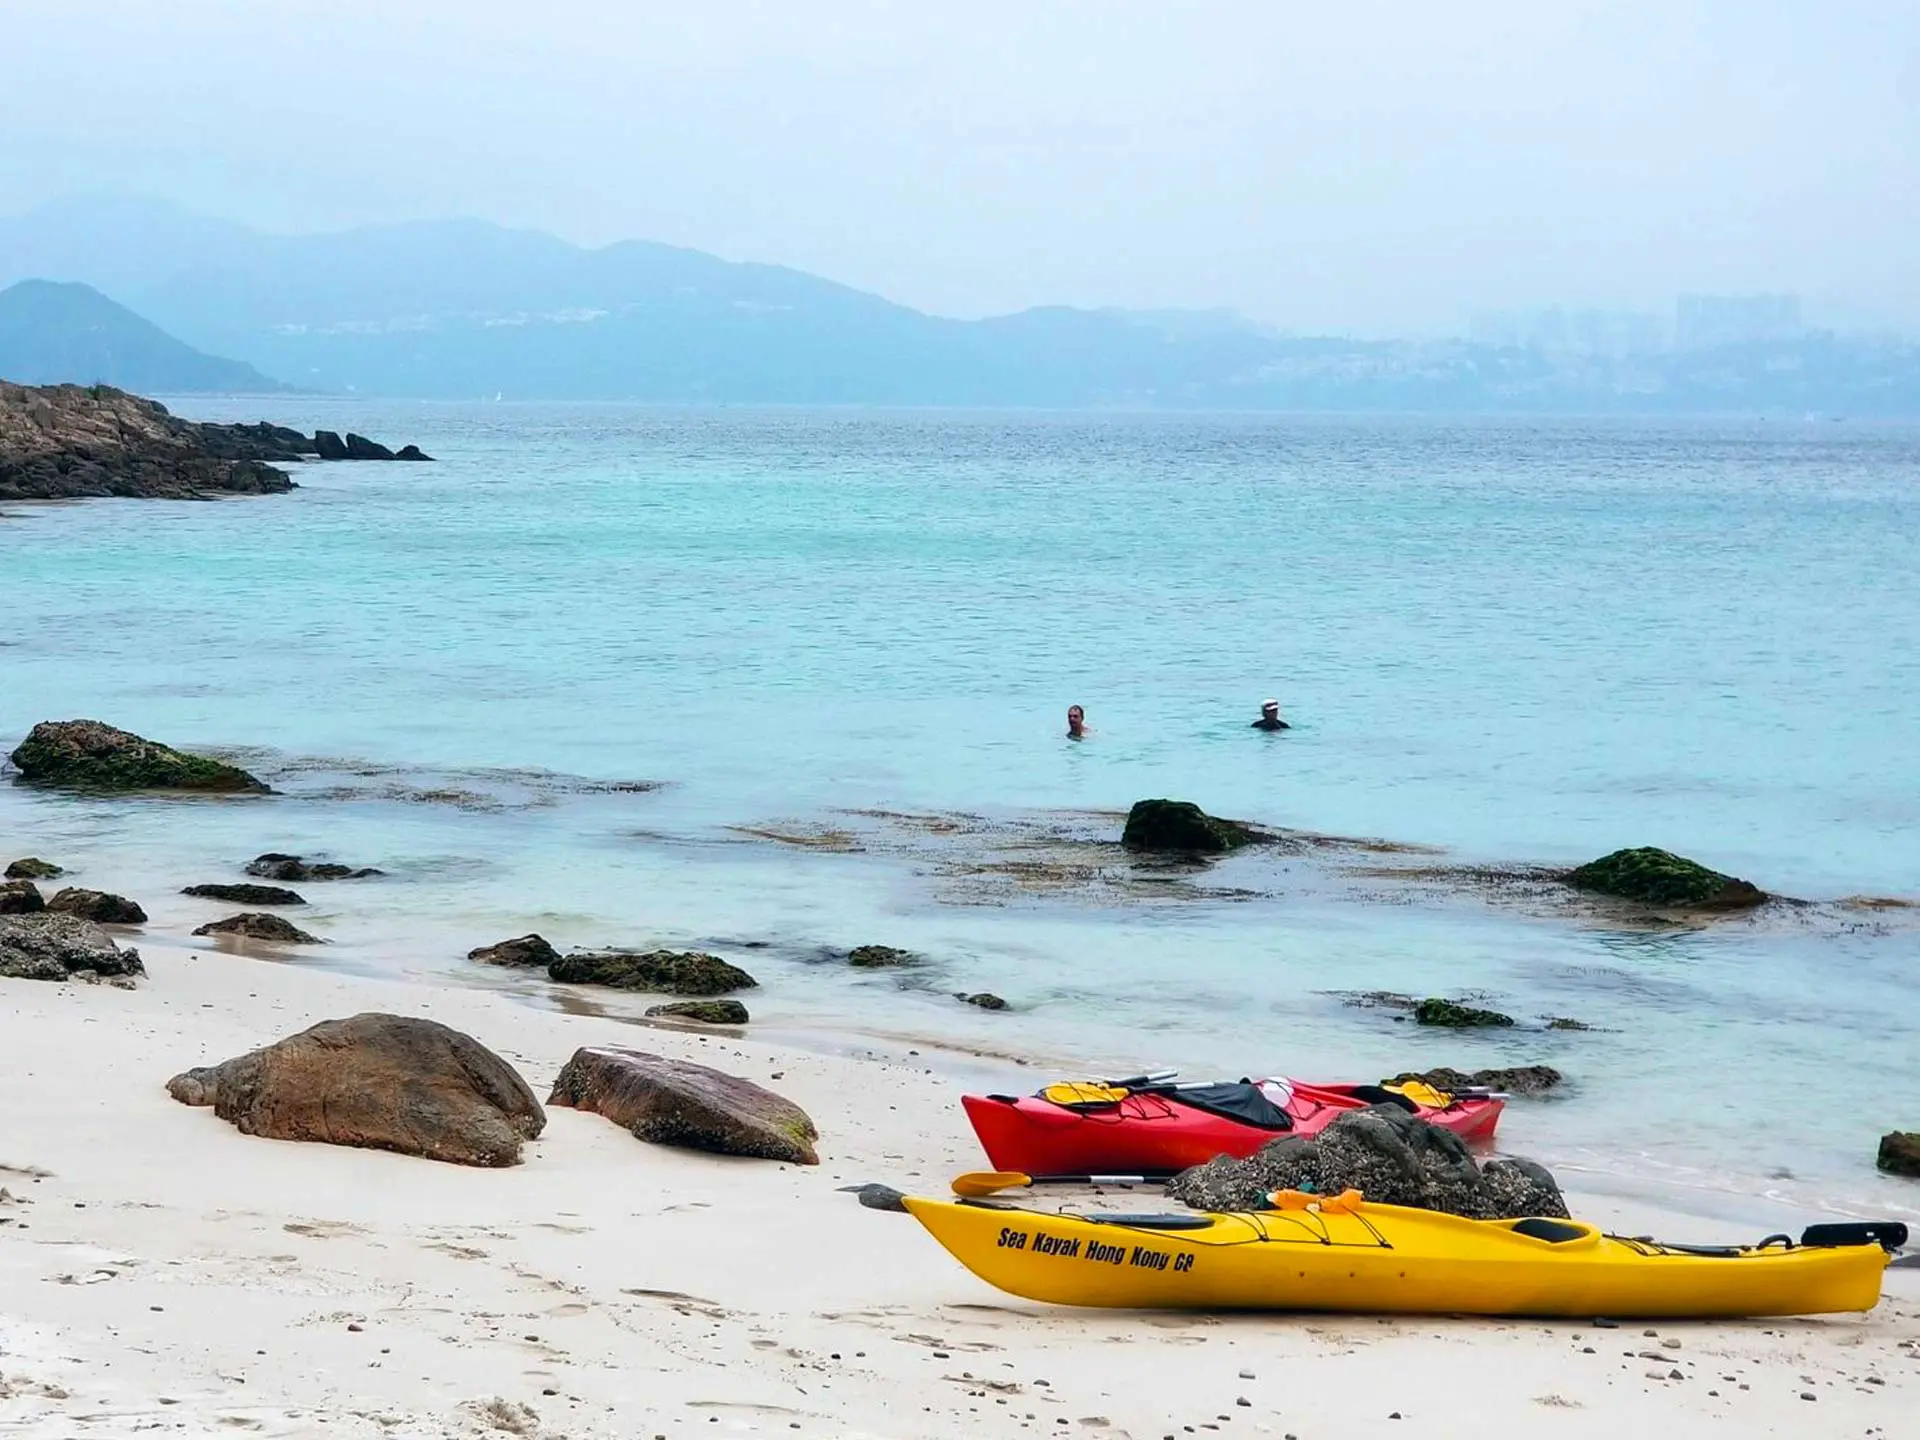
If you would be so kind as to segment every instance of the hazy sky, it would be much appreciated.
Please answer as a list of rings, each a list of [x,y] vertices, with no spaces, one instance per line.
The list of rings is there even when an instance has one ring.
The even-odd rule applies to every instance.
[[[1920,323],[1920,7],[1910,0],[1411,0],[955,0],[540,0],[0,0],[0,212],[79,190],[136,191],[286,231],[465,213],[591,242],[638,235],[813,270],[936,311],[969,315],[1041,303],[1232,306],[1285,326],[1372,330],[1456,328],[1475,308],[1555,302],[1667,309],[1676,291],[1795,290],[1832,315]]]

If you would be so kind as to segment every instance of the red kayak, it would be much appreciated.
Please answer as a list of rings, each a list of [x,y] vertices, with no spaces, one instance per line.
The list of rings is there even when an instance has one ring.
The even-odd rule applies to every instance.
[[[1052,1087],[1034,1096],[965,1095],[962,1105],[994,1168],[1036,1174],[1111,1174],[1177,1171],[1225,1154],[1242,1159],[1280,1135],[1314,1136],[1340,1114],[1380,1103],[1395,1103],[1470,1143],[1491,1141],[1505,1098],[1489,1091],[1451,1096],[1416,1088],[1418,1099],[1377,1085],[1313,1085],[1287,1079],[1202,1085],[1159,1083],[1074,1084]]]

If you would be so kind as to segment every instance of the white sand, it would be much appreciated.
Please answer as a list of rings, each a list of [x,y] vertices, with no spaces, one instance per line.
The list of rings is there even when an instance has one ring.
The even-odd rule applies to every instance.
[[[0,1207],[0,1434],[53,1437],[134,1435],[678,1437],[752,1435],[943,1437],[979,1435],[1406,1437],[1906,1436],[1920,1434],[1920,1271],[1889,1272],[1888,1297],[1871,1317],[1600,1329],[1590,1324],[1108,1314],[1036,1307],[993,1292],[954,1264],[908,1216],[867,1211],[834,1187],[870,1179],[942,1193],[951,1173],[980,1166],[951,1086],[907,1065],[837,1058],[537,1011],[501,995],[348,977],[219,953],[142,945],[153,977],[138,990],[0,980],[0,1183],[23,1201]],[[488,1172],[358,1150],[257,1140],[165,1095],[165,1079],[334,1017],[371,1009],[426,1015],[463,1029],[515,1062],[540,1094],[575,1046],[613,1041],[700,1059],[772,1085],[804,1105],[822,1127],[824,1165],[807,1170],[648,1147],[599,1117],[556,1108],[522,1167]],[[1576,1198],[1576,1211],[1613,1226],[1677,1238],[1729,1238],[1723,1228]]]

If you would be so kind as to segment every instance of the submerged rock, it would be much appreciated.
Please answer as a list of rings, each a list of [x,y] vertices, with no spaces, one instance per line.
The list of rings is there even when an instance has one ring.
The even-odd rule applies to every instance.
[[[191,933],[197,936],[229,935],[278,943],[299,944],[322,944],[323,940],[296,927],[282,916],[257,912],[246,912],[200,926]]]
[[[370,1013],[321,1023],[291,1037],[214,1066],[185,1071],[168,1082],[169,1093],[184,1105],[209,1106],[245,1134],[378,1149],[475,1166],[506,1166],[520,1162],[523,1142],[542,1133],[546,1117],[531,1089],[510,1065],[471,1037],[427,1019]]]
[[[1920,1177],[1920,1132],[1892,1132],[1883,1136],[1878,1144],[1877,1167],[1884,1172],[1905,1176]]]
[[[1223,853],[1254,842],[1258,837],[1246,826],[1206,814],[1195,803],[1162,799],[1136,801],[1128,814],[1121,843],[1132,850],[1166,853]]]
[[[49,912],[30,915],[0,916],[0,977],[61,980],[80,973],[106,977],[142,976],[146,973],[137,949],[121,948],[108,933],[89,921],[73,915]]]
[[[865,945],[854,948],[847,956],[848,965],[858,968],[891,968],[908,966],[915,963],[916,956],[910,951],[886,945]]]
[[[664,950],[641,953],[611,952],[575,952],[557,959],[549,967],[549,977],[556,982],[599,985],[626,990],[694,996],[712,996],[758,986],[752,975],[716,956],[702,952],[674,952]]]
[[[183,752],[98,721],[76,720],[38,723],[10,757],[27,781],[52,786],[106,791],[171,790],[222,793],[267,793],[269,787],[249,773],[224,762]]]
[[[1244,1161],[1223,1156],[1180,1174],[1168,1186],[1171,1194],[1197,1210],[1239,1211],[1263,1208],[1270,1193],[1291,1188],[1329,1195],[1356,1188],[1370,1201],[1432,1209],[1479,1220],[1541,1216],[1564,1218],[1569,1214],[1554,1177],[1541,1166],[1526,1160],[1497,1160],[1480,1167],[1459,1138],[1391,1105],[1344,1113],[1316,1137],[1281,1136]]]
[[[380,877],[384,872],[372,867],[354,867],[335,862],[309,862],[300,856],[277,852],[269,852],[257,857],[246,865],[245,872],[258,877],[292,883]]]
[[[673,1018],[720,1025],[743,1025],[749,1023],[750,1016],[746,1006],[736,999],[678,1001],[650,1007],[643,1014],[648,1018]]]
[[[547,1103],[598,1112],[645,1141],[706,1151],[811,1165],[820,1163],[813,1144],[819,1133],[806,1113],[790,1101],[751,1082],[705,1066],[618,1047],[590,1047],[577,1050],[559,1076]]]
[[[306,903],[301,896],[292,890],[274,886],[245,883],[212,883],[185,887],[181,893],[192,897],[218,900],[252,906],[266,905],[299,906]]]
[[[1511,1027],[1516,1023],[1513,1018],[1500,1012],[1465,1005],[1440,998],[1428,998],[1418,1002],[1413,1011],[1416,1022],[1421,1025],[1454,1028]]]
[[[56,878],[65,872],[59,865],[34,857],[25,857],[12,862],[5,868],[4,877],[9,880],[39,880]]]
[[[970,994],[965,992],[955,992],[955,998],[970,1005],[989,1011],[1003,1011],[1010,1008],[1008,1002],[991,992],[979,992]]]
[[[542,936],[536,932],[469,950],[467,958],[475,962],[510,967],[550,967],[562,957]]]
[[[1764,903],[1770,896],[1749,882],[1714,871],[1694,861],[1652,846],[1618,850],[1566,873],[1565,882],[1581,889],[1658,907],[1711,910],[1749,908]]]
[[[72,914],[99,924],[144,925],[148,918],[142,907],[132,900],[107,892],[68,886],[58,892],[46,903],[50,911]]]
[[[44,897],[32,880],[20,879],[0,882],[0,915],[19,915],[39,913],[46,908]]]
[[[1539,1094],[1560,1084],[1563,1078],[1560,1072],[1548,1066],[1525,1066],[1464,1072],[1450,1067],[1436,1067],[1423,1072],[1405,1072],[1385,1080],[1382,1084],[1395,1085],[1418,1080],[1442,1091],[1453,1092],[1475,1089],[1488,1089],[1512,1095]]]

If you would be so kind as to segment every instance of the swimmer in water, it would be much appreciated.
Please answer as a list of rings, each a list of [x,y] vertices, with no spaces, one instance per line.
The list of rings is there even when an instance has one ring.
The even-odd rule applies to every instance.
[[[1261,717],[1251,724],[1251,728],[1267,731],[1281,731],[1292,727],[1280,717],[1278,700],[1268,699],[1263,703]]]
[[[1083,708],[1077,704],[1069,707],[1067,714],[1067,738],[1078,740],[1084,738],[1089,733],[1086,728]]]

